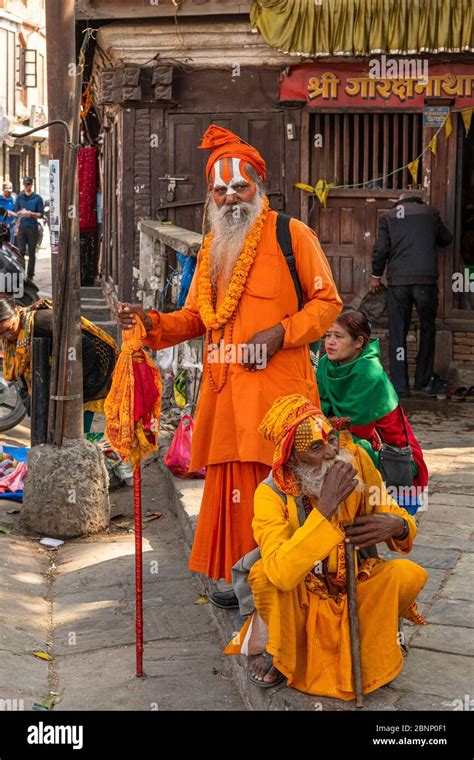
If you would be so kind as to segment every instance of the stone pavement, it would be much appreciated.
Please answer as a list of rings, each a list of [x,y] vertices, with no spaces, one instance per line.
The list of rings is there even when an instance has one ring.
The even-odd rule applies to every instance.
[[[108,532],[90,538],[67,541],[60,549],[51,552],[39,546],[38,537],[20,535],[17,514],[7,514],[15,505],[0,499],[0,525],[12,531],[0,534],[1,589],[0,594],[0,710],[5,700],[23,700],[24,710],[41,701],[52,691],[62,695],[54,710],[77,709],[187,710],[192,708],[230,710],[354,710],[353,704],[301,694],[284,686],[269,690],[258,689],[247,682],[245,657],[223,657],[222,649],[242,623],[237,613],[221,613],[199,596],[209,590],[209,584],[187,570],[187,555],[199,509],[203,481],[175,480],[159,460],[150,462],[143,472],[143,516],[158,511],[164,516],[144,524],[145,679],[134,676],[134,550],[132,489],[125,488],[111,494],[113,520]],[[474,607],[472,554],[474,465],[473,452],[474,406],[449,402],[423,402],[417,399],[405,405],[425,452],[431,476],[428,511],[419,514],[420,528],[412,558],[427,568],[430,578],[420,597],[420,609],[430,624],[421,628],[405,623],[405,632],[411,649],[402,673],[394,682],[365,698],[368,710],[463,709],[472,692]],[[36,649],[52,654],[51,662],[34,657]],[[165,454],[170,434],[162,436],[160,458]]]
[[[208,604],[199,604],[200,591],[196,582],[187,569],[187,558],[182,536],[155,465],[152,461],[143,472],[144,541],[143,548],[145,678],[136,679],[135,669],[133,489],[125,488],[111,494],[113,520],[109,531],[94,537],[68,541],[57,550],[45,550],[38,544],[38,537],[23,537],[18,534],[18,515],[8,515],[11,503],[0,499],[0,525],[10,529],[12,534],[0,534],[0,565],[2,569],[0,619],[0,699],[22,699],[25,711],[41,701],[51,692],[60,692],[61,699],[54,710],[246,710],[247,706],[233,680],[231,665],[222,655],[221,641]],[[48,653],[54,658],[49,662],[33,656],[35,649]],[[146,512],[161,512],[163,517],[146,522]]]

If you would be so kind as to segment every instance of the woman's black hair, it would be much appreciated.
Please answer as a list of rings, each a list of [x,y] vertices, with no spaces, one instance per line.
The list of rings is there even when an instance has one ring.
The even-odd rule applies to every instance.
[[[370,339],[371,331],[371,325],[366,314],[361,310],[347,309],[340,314],[335,321],[346,329],[355,341],[358,337],[363,337],[363,349],[367,345]]]
[[[9,319],[15,315],[16,309],[15,304],[10,301],[11,300],[4,296],[0,298],[0,322]]]

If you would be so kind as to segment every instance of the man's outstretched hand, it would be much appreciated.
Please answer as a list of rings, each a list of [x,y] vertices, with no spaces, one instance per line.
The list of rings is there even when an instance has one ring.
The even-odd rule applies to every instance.
[[[119,321],[121,329],[125,330],[133,328],[136,322],[135,314],[139,317],[147,331],[152,330],[153,324],[150,315],[146,312],[143,309],[139,304],[119,303],[117,309],[117,317]]]
[[[373,514],[356,517],[352,525],[346,528],[346,542],[350,542],[354,544],[356,549],[368,547],[375,544],[385,542],[389,539],[403,534],[405,525],[403,518],[397,515],[386,513],[375,513]]]

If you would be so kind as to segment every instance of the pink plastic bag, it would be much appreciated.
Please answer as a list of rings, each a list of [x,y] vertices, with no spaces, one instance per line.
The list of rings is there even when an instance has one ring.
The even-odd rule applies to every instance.
[[[183,478],[205,478],[205,467],[195,472],[188,472],[191,458],[191,450],[192,434],[194,426],[194,422],[191,416],[185,413],[182,417],[164,459],[165,464],[176,477]]]

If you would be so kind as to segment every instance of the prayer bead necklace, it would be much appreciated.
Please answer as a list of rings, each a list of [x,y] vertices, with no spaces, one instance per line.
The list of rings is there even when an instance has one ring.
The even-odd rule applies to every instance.
[[[213,378],[209,356],[209,347],[212,341],[212,329],[208,329],[206,337],[207,353],[207,364],[206,369],[212,391],[217,394],[221,392],[226,383],[229,369],[229,362],[225,361],[222,382],[217,386]],[[234,323],[236,318],[236,312],[235,310],[228,322],[229,326],[229,335],[228,337],[229,345],[232,345]],[[214,310],[216,308],[217,294],[215,288],[213,288],[212,298]],[[221,333],[219,341],[223,340],[226,326],[225,324],[221,329]]]

